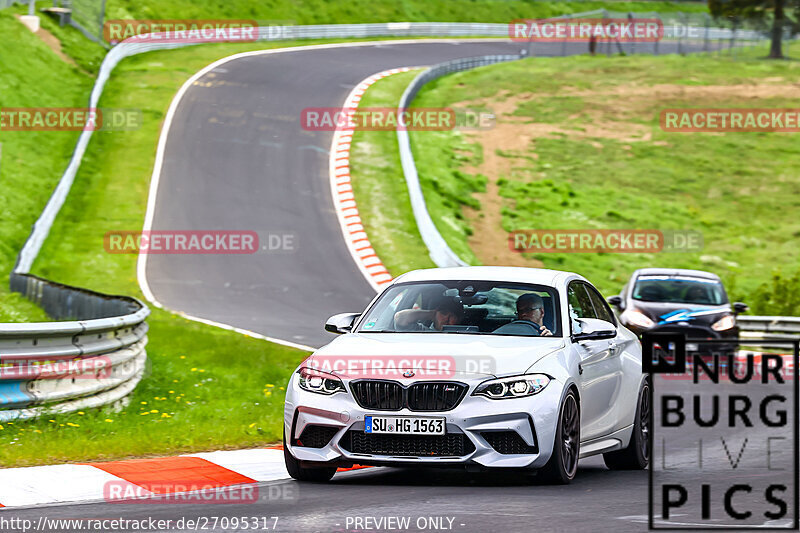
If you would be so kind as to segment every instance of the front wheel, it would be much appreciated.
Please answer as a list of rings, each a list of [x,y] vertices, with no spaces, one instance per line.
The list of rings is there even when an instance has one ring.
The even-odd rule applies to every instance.
[[[557,423],[556,434],[551,457],[539,473],[546,481],[556,484],[567,484],[576,476],[580,446],[580,410],[573,390],[569,390],[562,403]]]
[[[603,454],[604,462],[609,469],[616,470],[641,470],[646,468],[649,462],[650,450],[650,422],[651,396],[649,383],[646,379],[640,389],[632,435],[629,444],[625,449]]]
[[[302,467],[299,462],[289,451],[286,445],[285,432],[283,438],[283,447],[285,464],[288,472],[291,477],[299,481],[322,482],[326,482],[330,480],[336,472],[337,467],[324,467],[310,468]]]

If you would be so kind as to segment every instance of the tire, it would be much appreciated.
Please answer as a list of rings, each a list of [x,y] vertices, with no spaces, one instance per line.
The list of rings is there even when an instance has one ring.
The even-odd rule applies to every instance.
[[[301,466],[299,461],[288,451],[286,444],[285,434],[284,432],[283,443],[284,459],[287,470],[291,477],[299,481],[316,482],[327,482],[333,477],[337,470],[337,467],[328,467],[306,468]]]
[[[652,408],[651,388],[647,379],[640,388],[633,431],[629,444],[625,449],[603,454],[604,461],[607,467],[612,470],[644,470],[649,464],[651,446],[650,437],[650,412]]]
[[[569,389],[560,407],[555,439],[551,457],[538,474],[547,482],[554,484],[569,484],[576,475],[580,449],[580,408],[574,391]]]

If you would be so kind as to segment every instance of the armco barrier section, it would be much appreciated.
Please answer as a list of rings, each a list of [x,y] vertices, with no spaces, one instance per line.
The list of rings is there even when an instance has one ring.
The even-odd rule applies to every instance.
[[[0,323],[0,422],[52,413],[66,412],[113,403],[123,398],[136,386],[143,374],[146,361],[147,325],[145,320],[150,310],[137,300],[129,297],[109,296],[86,290],[55,283],[26,274],[12,273],[11,289],[42,305],[51,317],[64,320],[59,322],[25,323]]]
[[[795,339],[800,338],[800,317],[768,316],[751,316],[744,315],[736,317],[740,330],[740,337],[744,339],[751,338],[755,338],[773,340],[778,340]]]
[[[427,209],[411,147],[408,131],[398,125],[397,134],[401,162],[417,227],[433,261],[439,267],[467,266],[467,264],[452,251],[436,227]],[[451,73],[502,62],[517,60],[525,56],[517,55],[491,55],[478,57],[459,59],[439,64],[422,71],[408,86],[400,99],[398,116],[408,107],[424,85],[433,80]]]

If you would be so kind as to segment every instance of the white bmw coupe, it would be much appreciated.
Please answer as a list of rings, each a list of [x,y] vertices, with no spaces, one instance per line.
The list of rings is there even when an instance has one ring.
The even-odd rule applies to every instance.
[[[523,469],[534,471],[555,483],[567,483],[575,477],[579,458],[602,454],[609,469],[644,469],[649,459],[650,384],[642,371],[642,349],[636,336],[618,322],[604,298],[587,280],[577,274],[551,270],[504,267],[467,267],[413,271],[398,277],[377,296],[363,313],[334,315],[325,326],[327,330],[343,334],[305,360],[291,378],[287,388],[284,417],[284,456],[289,475],[303,481],[328,481],[339,467],[360,465]]]

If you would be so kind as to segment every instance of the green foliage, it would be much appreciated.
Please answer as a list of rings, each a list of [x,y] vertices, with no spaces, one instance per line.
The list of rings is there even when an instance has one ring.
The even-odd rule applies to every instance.
[[[67,164],[79,133],[66,131],[41,132],[21,131],[0,131],[2,158],[0,162],[0,281],[0,321],[18,322],[47,320],[46,315],[35,305],[9,292],[7,279],[17,255]],[[21,107],[77,107],[85,105],[92,80],[78,69],[63,62],[38,38],[14,18],[12,11],[0,11],[0,100],[0,108]]]
[[[792,276],[778,272],[773,273],[771,280],[760,285],[750,294],[742,295],[741,299],[750,306],[750,313],[755,315],[800,316],[800,271],[796,271]]]
[[[508,22],[516,18],[533,18],[588,11],[605,8],[611,9],[624,7],[624,11],[663,12],[685,11],[702,12],[707,10],[705,4],[699,2],[635,1],[618,1],[496,0],[274,0],[265,1],[243,0],[207,0],[200,2],[193,0],[112,0],[107,4],[106,19],[135,18],[171,19],[236,18],[252,18],[265,23],[321,24],[408,21]]]
[[[781,296],[753,304],[752,294],[763,294],[775,266],[792,271],[800,267],[797,243],[800,227],[792,214],[800,210],[800,159],[794,134],[732,133],[718,135],[662,132],[657,123],[660,109],[675,107],[743,107],[737,92],[713,92],[705,101],[674,91],[674,95],[635,102],[648,108],[628,111],[622,90],[667,84],[690,87],[757,83],[768,78],[789,86],[800,81],[800,65],[762,61],[763,49],[741,50],[737,61],[715,55],[663,56],[540,58],[495,65],[448,76],[424,88],[414,103],[422,107],[448,106],[454,103],[503,101],[509,95],[524,95],[513,115],[529,117],[533,120],[582,134],[537,137],[528,153],[497,152],[513,160],[513,171],[497,180],[504,203],[502,222],[504,230],[543,228],[558,229],[627,228],[700,231],[704,238],[703,250],[692,252],[649,254],[553,253],[530,255],[546,267],[579,272],[596,283],[604,293],[615,294],[636,268],[656,266],[710,270],[722,276],[732,293],[761,312],[798,312],[792,307],[779,307]],[[464,165],[475,165],[482,151],[455,132],[411,132],[413,148],[424,191],[435,221],[452,248],[466,258],[468,230],[440,222],[445,217],[463,223],[454,213],[474,201],[468,191],[478,189],[480,182],[464,180],[454,172],[468,173]],[[586,125],[604,122],[623,128],[635,126],[650,138],[636,142],[586,135]],[[761,107],[793,107],[792,99],[775,96],[744,104]],[[588,89],[604,96],[569,97],[565,92],[584,92]],[[463,150],[470,145],[466,161],[451,156]],[[569,114],[559,110],[562,105],[569,107]],[[791,286],[787,280],[778,287]],[[602,122],[594,116],[602,112]]]

